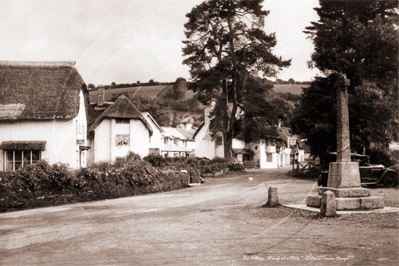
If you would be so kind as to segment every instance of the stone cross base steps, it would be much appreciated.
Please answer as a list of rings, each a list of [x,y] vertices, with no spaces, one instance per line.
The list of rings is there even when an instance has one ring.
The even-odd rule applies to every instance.
[[[344,188],[329,187],[319,188],[318,195],[312,195],[307,197],[306,201],[306,205],[310,207],[315,207],[320,208],[321,204],[322,194],[326,191],[330,191],[335,194],[336,210],[358,210],[365,209],[363,210],[380,209],[384,209],[384,201],[383,197],[370,196],[370,189],[360,188],[362,187]]]

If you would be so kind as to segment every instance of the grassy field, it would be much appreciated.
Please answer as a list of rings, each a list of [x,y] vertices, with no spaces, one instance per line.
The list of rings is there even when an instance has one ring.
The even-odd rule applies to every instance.
[[[173,87],[173,85],[159,85],[155,86],[131,87],[111,89],[105,90],[105,101],[111,101],[112,96],[116,96],[123,92],[140,96],[148,98],[157,98],[160,94]],[[300,95],[302,92],[302,87],[307,87],[310,85],[283,85],[274,85],[274,90],[276,93],[279,92],[285,93],[289,92],[293,94]],[[90,98],[90,102],[92,103],[97,101],[97,91],[89,91]],[[194,97],[194,91],[188,90],[186,94],[186,99],[190,99]]]
[[[172,85],[158,85],[156,86],[146,86],[134,87],[130,87],[111,89],[105,90],[105,100],[107,101],[111,101],[111,98],[118,95],[123,92],[130,94],[134,94],[140,96],[148,98],[156,98],[161,92],[170,88],[174,86]],[[90,91],[89,94],[90,98],[90,102],[92,103],[97,101],[97,92],[96,90],[94,91]]]
[[[275,84],[274,87],[274,91],[276,92],[280,92],[285,93],[289,92],[293,94],[299,95],[302,94],[302,88],[305,87],[309,87],[309,85],[302,84],[296,85],[286,84],[288,85]]]

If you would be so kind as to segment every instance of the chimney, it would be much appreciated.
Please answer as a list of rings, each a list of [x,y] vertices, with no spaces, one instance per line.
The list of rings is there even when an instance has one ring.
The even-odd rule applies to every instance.
[[[207,106],[206,106],[204,110],[204,121],[206,125],[209,125],[210,121],[209,115],[210,116],[211,107]]]
[[[97,106],[99,107],[103,107],[105,102],[105,87],[103,86],[98,86],[97,93]]]
[[[215,107],[216,103],[215,101],[212,101],[210,105],[211,106],[206,106],[204,110],[204,117],[205,115],[204,120],[205,124],[208,125],[210,124],[210,120],[211,120],[210,114],[214,107]]]

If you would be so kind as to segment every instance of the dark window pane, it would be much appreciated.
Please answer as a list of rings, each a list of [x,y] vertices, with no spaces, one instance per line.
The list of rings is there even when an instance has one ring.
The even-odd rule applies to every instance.
[[[11,162],[12,164],[13,160],[13,151],[7,151],[7,162]]]
[[[22,167],[22,161],[18,161],[18,163],[16,160],[15,165],[15,170],[16,170]]]
[[[32,163],[34,162],[38,162],[36,161],[40,160],[40,151],[32,151]]]
[[[11,161],[7,161],[6,166],[6,170],[9,171],[13,170],[13,162]]]
[[[15,151],[15,161],[18,162],[16,161],[21,162],[22,162],[22,151]]]
[[[24,165],[29,165],[30,163],[30,151],[24,151]]]

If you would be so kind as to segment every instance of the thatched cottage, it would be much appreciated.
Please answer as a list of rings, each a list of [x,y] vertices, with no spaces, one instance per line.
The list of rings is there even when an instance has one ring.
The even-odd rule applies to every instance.
[[[153,129],[141,113],[127,97],[122,94],[115,102],[103,111],[99,110],[100,115],[89,125],[89,144],[92,148],[88,159],[89,163],[94,163],[103,161],[113,163],[117,157],[122,157],[128,154],[129,150],[143,157],[149,154],[150,142],[150,138],[153,133]]]
[[[86,135],[87,116],[86,107],[87,88],[82,78],[74,66],[75,62],[19,62],[1,61],[0,66],[0,170],[14,170],[42,159],[46,159],[51,164],[59,162],[68,164],[73,168],[78,168],[86,165],[86,152],[88,148]]]

